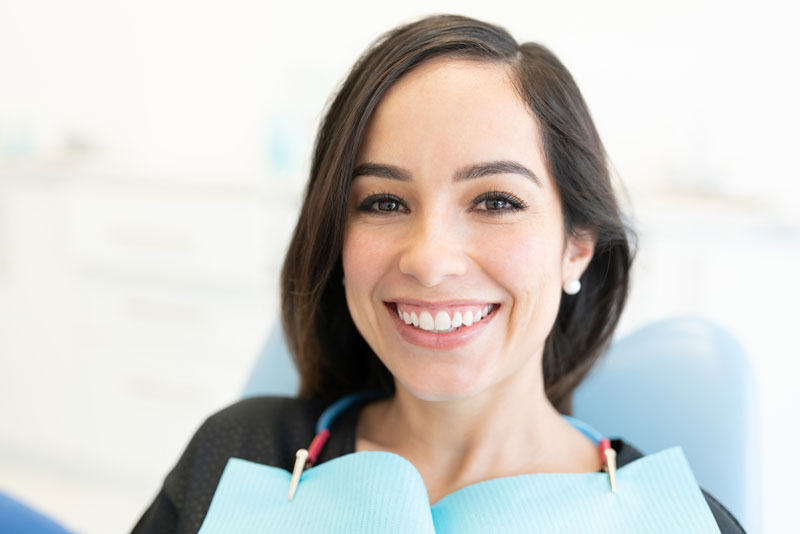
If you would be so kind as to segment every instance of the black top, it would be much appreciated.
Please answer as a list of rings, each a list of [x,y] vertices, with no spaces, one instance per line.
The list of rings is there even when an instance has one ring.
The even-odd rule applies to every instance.
[[[198,532],[207,512],[221,476],[229,458],[235,457],[292,471],[297,450],[308,446],[313,438],[317,419],[328,404],[318,401],[279,397],[254,397],[237,402],[208,418],[193,437],[176,465],[167,476],[159,493],[133,529],[132,534],[194,534]],[[344,411],[333,423],[330,437],[317,460],[317,464],[355,451],[355,434],[359,411],[356,406]],[[745,532],[736,520],[723,506],[703,490],[705,497],[722,534]],[[641,457],[641,453],[621,440],[612,440],[612,446],[617,452],[618,468]]]

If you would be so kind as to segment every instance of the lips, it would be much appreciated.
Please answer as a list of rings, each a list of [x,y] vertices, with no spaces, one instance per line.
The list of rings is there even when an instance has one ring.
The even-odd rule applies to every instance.
[[[484,330],[489,327],[501,306],[497,303],[480,303],[476,301],[434,304],[403,301],[405,302],[384,302],[390,318],[401,338],[410,343],[427,349],[450,350],[466,344],[479,337]],[[463,318],[465,314],[469,320],[468,312],[472,312],[472,322],[468,326]],[[459,312],[461,316],[461,325],[457,326]],[[414,324],[412,314],[416,315],[417,325]],[[480,319],[474,319],[480,309]],[[409,322],[404,319],[407,313]]]

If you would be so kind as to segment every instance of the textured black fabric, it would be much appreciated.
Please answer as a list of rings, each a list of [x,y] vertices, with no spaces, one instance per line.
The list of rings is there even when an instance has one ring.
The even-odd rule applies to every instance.
[[[236,457],[292,471],[297,449],[308,446],[313,437],[317,419],[327,405],[320,402],[281,397],[255,397],[240,401],[208,418],[193,437],[176,465],[167,476],[159,493],[133,529],[132,534],[195,534],[201,526],[220,478],[229,458]],[[332,425],[330,437],[318,460],[318,464],[355,451],[355,433],[359,410],[354,407],[341,414]],[[718,502],[704,491],[704,495],[723,534],[737,534],[745,532],[734,517]],[[611,441],[616,452],[619,467],[643,456],[639,451],[619,439]]]

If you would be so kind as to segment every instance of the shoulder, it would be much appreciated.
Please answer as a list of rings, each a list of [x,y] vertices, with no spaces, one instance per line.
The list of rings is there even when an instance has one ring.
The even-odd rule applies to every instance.
[[[290,469],[293,463],[296,450],[312,440],[316,418],[323,408],[319,402],[285,397],[252,397],[237,402],[209,416],[192,437],[172,475],[179,483],[188,485],[182,493],[191,493],[191,488],[198,479],[215,486],[229,459],[235,457],[263,464]]]
[[[174,477],[179,485],[188,485],[177,493],[189,494],[199,480],[214,486],[202,490],[212,491],[230,458],[238,458],[276,467],[291,469],[297,449],[310,442],[313,437],[316,416],[323,409],[318,402],[282,397],[254,397],[239,401],[215,413],[206,419],[193,436],[180,459]]]
[[[319,400],[309,400],[286,397],[273,397],[261,396],[241,400],[209,416],[195,435],[201,446],[211,452],[222,453],[226,460],[229,455],[261,463],[283,467],[292,462],[297,448],[306,444],[313,438],[316,420],[327,405]]]
[[[733,515],[727,509],[705,490],[701,488],[704,497],[720,530],[721,534],[744,534],[745,531]],[[612,447],[617,451],[618,467],[621,467],[644,456],[639,450],[621,439],[612,440]]]
[[[134,533],[166,532],[193,533],[199,530],[228,459],[234,457],[290,470],[294,460],[295,451],[310,442],[313,436],[316,419],[325,407],[321,402],[283,397],[254,397],[239,401],[209,416],[193,436],[177,463],[167,476],[160,492],[134,528]]]
[[[219,426],[249,428],[254,427],[275,426],[289,428],[296,426],[305,426],[309,421],[313,423],[327,405],[319,400],[312,400],[275,396],[258,396],[244,399],[222,409],[208,417],[204,425],[215,428]]]

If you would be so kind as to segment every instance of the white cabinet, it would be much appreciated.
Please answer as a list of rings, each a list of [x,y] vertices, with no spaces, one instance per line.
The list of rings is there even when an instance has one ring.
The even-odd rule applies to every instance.
[[[28,500],[79,531],[99,531],[88,512],[82,515],[72,501],[46,489],[68,486],[79,495],[115,495],[116,530],[126,530],[150,499],[199,424],[211,413],[238,399],[255,358],[277,316],[278,274],[299,207],[299,193],[289,185],[270,189],[178,186],[115,180],[52,181],[23,176],[0,176],[0,461],[0,480],[16,480],[15,486],[3,488]],[[49,467],[37,476],[15,478],[12,473],[31,473],[45,465]]]

